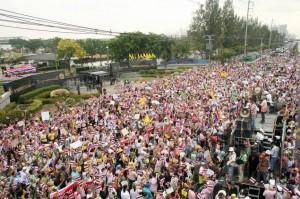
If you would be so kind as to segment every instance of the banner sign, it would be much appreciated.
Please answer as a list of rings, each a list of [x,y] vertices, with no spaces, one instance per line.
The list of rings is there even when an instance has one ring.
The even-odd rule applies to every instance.
[[[66,187],[55,192],[50,194],[50,199],[61,199],[65,198],[66,194],[68,196],[73,194],[74,190],[73,192],[74,188],[78,185],[77,184],[76,182],[72,182],[72,183],[66,186]]]
[[[152,53],[141,53],[139,54],[129,54],[129,58],[130,60],[143,59],[155,59],[156,57],[156,55]]]

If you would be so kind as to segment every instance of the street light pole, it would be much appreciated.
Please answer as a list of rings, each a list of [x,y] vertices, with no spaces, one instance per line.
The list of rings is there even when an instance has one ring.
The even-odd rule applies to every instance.
[[[272,34],[273,24],[273,20],[272,18],[270,29],[269,43],[269,51],[271,48]]]
[[[244,51],[245,57],[247,54],[247,44],[248,30],[248,26],[249,12],[250,8],[251,10],[250,5],[250,0],[248,0],[247,14],[246,18],[246,22],[245,35],[244,47]]]
[[[106,57],[107,55],[107,68],[109,64],[109,48],[110,47],[106,46],[107,53]]]

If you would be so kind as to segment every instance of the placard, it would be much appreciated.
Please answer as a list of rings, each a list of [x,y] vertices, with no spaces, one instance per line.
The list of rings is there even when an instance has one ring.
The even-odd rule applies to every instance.
[[[50,119],[50,115],[48,111],[46,112],[41,112],[42,121],[48,121]]]

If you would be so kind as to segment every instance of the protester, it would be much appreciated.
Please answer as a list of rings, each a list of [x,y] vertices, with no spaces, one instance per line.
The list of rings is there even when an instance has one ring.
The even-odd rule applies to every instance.
[[[296,103],[299,77],[295,74],[298,58],[280,57],[270,58],[274,63],[274,70],[271,75],[263,70],[265,60],[252,64],[234,62],[224,66],[218,64],[208,67],[192,69],[181,74],[148,82],[133,82],[126,84],[119,82],[117,86],[119,92],[110,94],[106,89],[100,97],[90,98],[73,107],[65,108],[52,112],[49,121],[42,121],[37,114],[23,121],[0,126],[1,158],[0,164],[1,188],[0,198],[57,198],[62,197],[89,198],[128,198],[132,199],[142,197],[149,199],[155,198],[223,198],[228,197],[235,198],[241,195],[234,185],[237,171],[245,171],[249,164],[250,177],[255,175],[257,163],[257,182],[263,180],[266,184],[269,171],[280,170],[278,166],[280,153],[274,144],[271,150],[260,153],[262,141],[263,132],[257,133],[256,122],[259,100],[265,96],[255,95],[257,85],[264,91],[270,92],[275,107],[281,107],[279,115],[285,123],[289,124],[283,148],[282,171],[283,175],[278,183],[282,183],[283,195],[290,194],[299,187],[299,163],[294,159]],[[240,116],[241,108],[250,108],[253,135],[240,147],[230,145],[231,133],[235,127],[235,122]],[[286,73],[280,75],[275,65],[285,66]],[[275,186],[270,190],[266,190],[266,195],[275,190]],[[249,194],[245,192],[243,197],[247,198]],[[233,184],[226,186],[225,181]],[[276,99],[281,104],[275,105]],[[239,180],[246,178],[242,176]]]

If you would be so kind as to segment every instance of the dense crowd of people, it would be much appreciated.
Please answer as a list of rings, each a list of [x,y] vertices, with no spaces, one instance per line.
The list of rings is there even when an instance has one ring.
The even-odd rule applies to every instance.
[[[74,107],[61,109],[50,113],[50,120],[42,121],[39,115],[10,125],[1,125],[0,141],[1,145],[0,180],[0,198],[71,198],[80,199],[109,198],[134,199],[138,198],[153,199],[166,198],[171,199],[250,198],[248,189],[237,185],[243,181],[248,181],[254,185],[262,183],[266,187],[262,195],[266,198],[299,198],[299,188],[300,176],[299,163],[294,159],[297,98],[297,89],[299,82],[298,67],[300,59],[287,55],[265,58],[251,64],[236,62],[230,64],[201,67],[161,79],[156,79],[149,82],[133,82],[129,84],[118,82],[117,87],[119,92],[115,94],[106,94],[89,99]],[[265,122],[264,118],[271,112],[277,113],[287,125],[284,146],[279,145],[274,136],[271,150],[265,150],[261,147],[262,133],[256,131],[257,122]],[[230,145],[231,133],[236,126],[235,122],[244,110],[249,110],[251,121],[251,138],[245,139],[242,147]],[[262,121],[257,121],[257,114],[262,114]]]

